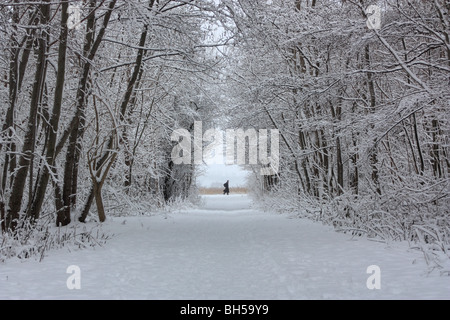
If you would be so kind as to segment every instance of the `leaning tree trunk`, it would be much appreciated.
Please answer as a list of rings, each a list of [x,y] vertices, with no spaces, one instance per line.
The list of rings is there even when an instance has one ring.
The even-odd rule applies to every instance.
[[[83,138],[85,130],[85,116],[88,94],[88,84],[90,77],[91,63],[95,57],[98,49],[102,41],[109,23],[111,16],[117,0],[111,0],[108,7],[108,11],[105,14],[102,26],[94,42],[94,30],[96,18],[95,14],[96,0],[90,0],[91,14],[87,22],[85,43],[84,50],[84,58],[83,74],[78,87],[76,101],[77,105],[72,127],[69,136],[69,142],[66,156],[64,172],[64,182],[62,192],[64,207],[58,214],[57,219],[57,225],[68,225],[71,221],[71,212],[73,207],[76,202],[78,167],[78,159],[80,158],[81,146],[81,142]]]
[[[141,34],[139,44],[139,48],[134,69],[131,77],[128,83],[126,92],[121,104],[120,109],[120,119],[122,122],[125,120],[128,107],[134,91],[136,83],[142,71],[143,60],[145,53],[144,47],[146,43],[148,32],[148,25],[146,24]],[[95,198],[97,202],[96,194],[100,194],[101,192],[102,185],[98,186],[94,185],[97,183],[93,177],[93,185],[91,188],[80,217],[79,218],[79,222],[84,222],[86,219],[93,201]],[[115,137],[111,136],[108,143],[108,149],[96,165],[97,166],[96,171],[100,167],[104,165],[107,160],[109,159],[112,148],[114,138]],[[153,7],[155,0],[150,0],[150,8],[154,8]]]

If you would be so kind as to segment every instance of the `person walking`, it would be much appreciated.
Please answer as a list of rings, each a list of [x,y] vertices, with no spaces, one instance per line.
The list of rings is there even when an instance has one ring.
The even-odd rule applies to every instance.
[[[223,192],[224,196],[225,194],[229,195],[229,180],[227,180],[227,181],[224,185],[225,188]]]

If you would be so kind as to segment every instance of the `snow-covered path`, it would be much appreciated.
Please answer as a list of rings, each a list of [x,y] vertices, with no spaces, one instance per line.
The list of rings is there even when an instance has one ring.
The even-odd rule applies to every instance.
[[[164,216],[120,218],[110,219],[103,228],[117,235],[103,247],[92,250],[85,250],[69,253],[64,250],[54,251],[41,263],[33,260],[25,261],[8,261],[0,266],[0,299],[251,299],[450,299],[450,277],[441,277],[436,273],[426,274],[423,258],[419,252],[408,250],[407,244],[396,244],[392,246],[363,239],[352,239],[351,236],[337,233],[330,228],[307,220],[293,219],[285,216],[259,212],[250,208],[251,200],[245,196],[206,196],[204,205],[200,208]],[[65,284],[70,275],[65,272],[70,264],[79,266],[81,273],[81,290],[69,290]],[[369,290],[366,284],[368,277],[367,266],[378,265],[381,271],[381,290]]]

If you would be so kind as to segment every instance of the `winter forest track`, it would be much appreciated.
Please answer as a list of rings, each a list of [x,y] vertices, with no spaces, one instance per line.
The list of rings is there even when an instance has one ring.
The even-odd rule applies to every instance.
[[[355,239],[314,222],[259,211],[251,208],[251,201],[247,196],[232,195],[228,196],[205,196],[203,204],[199,208],[183,211],[166,216],[111,218],[103,228],[117,235],[103,247],[92,250],[86,250],[69,253],[64,250],[51,252],[42,263],[32,260],[24,262],[10,261],[0,265],[0,299],[450,299],[450,277],[440,277],[434,273],[426,276],[423,258],[419,252],[407,250],[406,244],[387,245],[362,239]],[[381,269],[381,290],[369,290],[365,284],[369,276],[366,272],[369,265],[378,265]],[[65,271],[69,265],[78,265],[81,271],[81,290],[68,290],[66,284],[69,275]]]

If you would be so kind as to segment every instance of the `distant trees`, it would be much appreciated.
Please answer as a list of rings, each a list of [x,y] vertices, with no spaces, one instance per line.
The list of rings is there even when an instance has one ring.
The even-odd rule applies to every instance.
[[[42,215],[54,215],[56,224],[62,226],[69,224],[75,217],[84,222],[95,199],[99,221],[105,221],[108,209],[104,207],[104,186],[111,182],[111,186],[106,193],[108,199],[117,198],[109,194],[133,197],[144,194],[156,205],[174,198],[187,196],[192,183],[195,168],[190,166],[180,170],[171,165],[170,153],[171,149],[170,131],[181,125],[188,128],[196,121],[209,116],[209,99],[202,91],[206,85],[205,78],[215,73],[212,67],[219,62],[207,51],[205,22],[212,19],[215,6],[210,1],[167,1],[143,0],[123,1],[119,0],[74,2],[70,1],[46,1],[34,2],[15,0],[0,4],[0,38],[2,45],[0,72],[2,76],[1,104],[0,175],[0,199],[1,229],[14,231],[22,218],[40,219]],[[78,6],[81,14],[79,23],[74,29],[68,22],[74,5]],[[173,188],[169,180],[184,187]]]
[[[258,176],[258,184],[266,192],[274,192],[288,205],[311,207],[311,215],[340,227],[392,238],[409,239],[417,234],[417,225],[433,225],[440,231],[449,229],[449,131],[450,71],[449,4],[446,0],[376,1],[355,0],[339,1],[275,0],[269,1],[131,0],[86,1],[80,3],[81,17],[79,27],[71,29],[67,23],[73,1],[13,1],[0,4],[0,70],[1,80],[0,191],[1,230],[14,230],[23,216],[34,220],[52,216],[57,225],[66,225],[75,218],[84,222],[94,204],[102,222],[110,209],[119,210],[128,204],[148,202],[156,206],[187,195],[195,179],[195,167],[174,165],[170,156],[174,143],[169,139],[173,130],[179,128],[192,130],[195,121],[204,121],[204,127],[215,127],[219,109],[226,112],[227,128],[279,129],[280,135],[280,171],[274,176]],[[368,29],[366,9],[370,3],[378,5],[382,14],[381,29]],[[221,21],[223,37],[213,36],[213,24]]]
[[[229,88],[236,107],[229,110],[235,125],[279,129],[281,136],[281,169],[277,178],[261,177],[265,189],[274,190],[273,183],[285,202],[294,201],[306,207],[317,208],[316,218],[324,219],[342,228],[357,229],[384,237],[407,239],[415,236],[414,226],[420,224],[437,225],[439,230],[448,233],[450,200],[449,187],[449,88],[450,81],[448,23],[449,8],[448,1],[377,1],[382,13],[381,29],[370,30],[366,23],[368,17],[364,11],[372,1],[275,1],[228,2],[228,10],[238,30],[236,37],[242,39],[236,44],[234,69],[228,71],[235,84]]]

